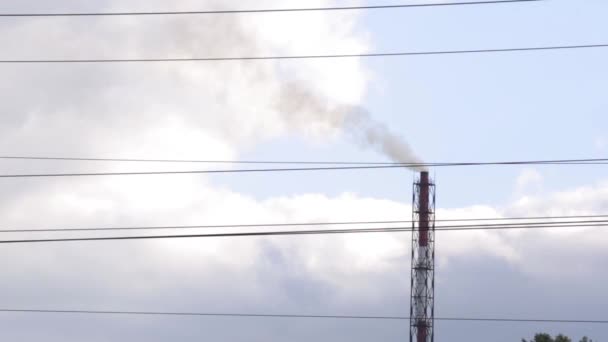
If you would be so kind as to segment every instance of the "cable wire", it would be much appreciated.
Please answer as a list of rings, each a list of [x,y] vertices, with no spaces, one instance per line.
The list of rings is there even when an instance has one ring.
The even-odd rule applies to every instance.
[[[108,162],[142,162],[165,163],[182,163],[237,164],[291,164],[314,165],[399,165],[412,167],[416,166],[421,167],[446,166],[455,165],[466,165],[470,164],[483,165],[512,164],[526,163],[543,164],[588,164],[592,165],[608,163],[608,158],[565,159],[545,160],[517,161],[479,162],[432,162],[428,163],[406,162],[402,163],[396,162],[383,162],[373,161],[369,162],[359,161],[301,161],[289,160],[285,161],[273,160],[214,160],[192,159],[152,159],[130,158],[103,158],[81,157],[59,157],[37,156],[17,156],[1,155],[0,159],[13,160],[41,160],[64,161],[85,161]]]
[[[344,319],[369,319],[398,320],[409,319],[405,317],[393,316],[372,316],[350,315],[313,315],[291,314],[266,314],[244,313],[213,313],[191,312],[169,312],[147,311],[110,311],[88,310],[55,310],[33,309],[0,309],[0,312],[33,313],[50,313],[73,314],[92,314],[115,315],[132,315],[175,316],[205,316],[228,317],[252,317],[275,318],[321,318]]]
[[[146,171],[124,172],[98,172],[76,173],[49,173],[27,174],[4,174],[0,175],[0,178],[28,178],[51,177],[71,177],[94,176],[117,176],[142,175],[195,174],[233,173],[274,172],[314,171],[341,170],[374,169],[399,168],[403,168],[408,166],[398,165],[387,165],[385,166],[352,166],[330,167],[309,167],[287,168],[275,168],[253,169],[238,169],[204,170],[167,171]]]
[[[501,318],[470,318],[448,317],[436,317],[435,320],[446,321],[467,321],[490,322],[519,322],[542,323],[577,323],[600,324],[608,324],[608,320],[579,320],[557,319],[535,319]]]
[[[141,16],[164,15],[191,15],[214,14],[242,14],[265,13],[288,12],[334,11],[357,10],[392,9],[405,8],[430,7],[462,6],[463,5],[478,5],[501,4],[531,2],[538,2],[543,0],[498,0],[496,1],[482,1],[460,2],[438,3],[414,4],[379,5],[357,6],[333,7],[297,8],[259,9],[214,10],[198,11],[168,11],[146,12],[90,12],[68,13],[0,13],[0,17],[65,17],[88,16]]]
[[[414,56],[443,55],[472,54],[491,53],[522,52],[557,50],[590,49],[595,48],[604,48],[608,47],[608,43],[601,43],[599,44],[547,46],[486,49],[456,50],[447,50],[408,52],[365,53],[335,54],[303,55],[281,56],[252,56],[230,57],[186,57],[180,58],[176,57],[172,58],[135,58],[93,59],[6,59],[0,60],[0,63],[9,64],[21,63],[25,64],[48,63],[142,63],[151,62],[155,63],[160,62],[206,62],[229,61],[251,61],[274,60],[328,59],[349,58],[395,57]]]
[[[59,314],[83,314],[106,315],[130,315],[153,316],[196,316],[229,317],[246,317],[269,318],[303,318],[336,319],[353,319],[376,320],[410,320],[409,316],[381,316],[359,315],[314,315],[292,314],[267,314],[245,313],[225,313],[191,312],[171,312],[149,311],[113,311],[91,310],[63,310],[41,309],[11,309],[1,308],[0,312],[9,313],[28,313]],[[608,324],[608,320],[580,320],[558,319],[540,319],[534,318],[530,319],[518,318],[485,318],[463,317],[435,317],[434,319],[440,321],[468,321],[491,322],[534,322],[557,323],[578,323],[601,324]]]
[[[608,159],[603,158],[601,159],[547,160],[527,161],[480,162],[427,163],[402,163],[383,165],[345,166],[339,166],[279,168],[238,169],[197,170],[167,171],[144,171],[122,172],[97,172],[75,173],[49,173],[27,174],[0,174],[0,178],[28,178],[51,177],[70,177],[93,176],[116,176],[139,175],[157,175],[180,174],[203,174],[228,173],[279,172],[312,171],[347,170],[410,168],[446,167],[465,166],[532,165],[584,165],[596,163],[606,164]]]
[[[62,242],[106,241],[117,240],[140,240],[163,239],[196,238],[246,237],[288,236],[311,235],[345,234],[366,233],[378,233],[411,232],[412,227],[393,227],[389,228],[364,228],[348,229],[316,230],[263,231],[201,234],[167,235],[120,236],[90,237],[66,238],[36,239],[0,240],[0,244],[39,243]],[[461,225],[455,226],[445,226],[434,230],[435,232],[456,231],[483,230],[501,230],[524,229],[543,229],[597,227],[607,227],[608,223],[602,223],[596,224],[588,223],[576,224],[566,225],[561,224],[533,225],[527,225],[511,226],[507,225],[495,226],[490,225],[470,226]]]
[[[409,220],[397,220],[389,221],[386,220],[382,221],[352,221],[330,222],[307,222],[273,223],[239,224],[195,225],[148,226],[124,227],[99,227],[77,228],[60,228],[38,229],[6,229],[0,230],[0,233],[50,232],[100,231],[137,230],[155,230],[178,229],[204,229],[227,228],[247,228],[280,227],[315,226],[350,225],[362,225],[395,224],[412,223],[415,221]],[[478,218],[438,219],[434,222],[454,222],[495,221],[527,220],[531,221],[545,219],[551,220],[560,219],[601,218],[608,218],[608,215],[578,215],[576,216],[549,216],[527,217],[493,218]],[[548,221],[540,222],[508,223],[486,224],[480,225],[438,226],[435,228],[440,229],[443,227],[474,227],[479,226],[483,227],[496,226],[525,225],[556,224],[604,223],[608,220],[577,220],[575,221]]]
[[[62,242],[89,241],[129,240],[167,239],[190,238],[234,237],[257,237],[287,235],[313,235],[336,234],[369,233],[367,232],[384,232],[411,231],[410,228],[397,227],[395,228],[372,228],[350,229],[316,230],[282,231],[267,231],[245,232],[222,233],[202,234],[172,235],[155,235],[133,236],[117,236],[95,237],[66,238],[48,239],[33,239],[11,240],[0,240],[0,244],[29,243]]]

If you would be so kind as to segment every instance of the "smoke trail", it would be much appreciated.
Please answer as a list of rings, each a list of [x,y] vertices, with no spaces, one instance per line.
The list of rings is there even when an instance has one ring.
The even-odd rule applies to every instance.
[[[264,89],[269,91],[259,93],[261,99],[270,98],[270,106],[281,121],[290,129],[317,133],[343,131],[360,147],[371,148],[383,154],[391,161],[399,163],[421,163],[419,159],[402,136],[392,130],[384,124],[376,121],[364,108],[337,102],[324,94],[313,82],[319,82],[313,76],[302,74],[302,69],[292,72],[291,68],[302,68],[301,63],[285,66],[280,63],[244,63],[239,63],[214,65],[212,70],[206,69],[207,74],[216,72],[236,78],[245,85],[244,89]],[[169,26],[172,34],[162,36],[164,41],[173,42],[172,50],[185,54],[202,55],[263,55],[274,49],[263,36],[256,34],[256,21],[251,22],[245,17],[222,16],[186,21],[182,18],[173,18]],[[234,135],[234,125],[226,125],[225,135]],[[294,80],[300,77],[311,77],[308,81]],[[264,108],[266,104],[262,102],[254,104],[259,108]],[[154,35],[156,42],[165,30]],[[216,101],[224,101],[225,97],[219,96]],[[269,31],[265,34],[277,34]],[[173,37],[182,37],[178,41]],[[342,63],[337,60],[330,63]],[[221,1],[216,5],[221,6]]]
[[[291,82],[282,86],[278,94],[277,109],[288,124],[293,127],[303,127],[339,130],[344,131],[357,145],[367,148],[372,148],[397,163],[422,163],[421,159],[416,155],[403,137],[393,131],[383,123],[375,121],[366,109],[356,106],[350,106],[333,103],[328,99],[315,93],[307,84]],[[410,167],[415,170],[420,171],[424,169],[420,167]]]
[[[375,121],[366,110],[361,108],[353,110],[346,114],[344,122],[344,128],[360,145],[370,147],[386,156],[392,161],[399,163],[412,163],[419,164],[423,162],[414,152],[404,138],[392,131],[383,123]],[[424,170],[424,167],[410,167],[418,171]]]

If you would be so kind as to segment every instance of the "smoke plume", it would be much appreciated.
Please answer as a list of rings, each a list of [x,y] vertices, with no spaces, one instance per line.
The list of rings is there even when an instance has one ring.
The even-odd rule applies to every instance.
[[[306,127],[310,130],[321,131],[339,130],[345,133],[358,145],[364,148],[371,148],[384,155],[392,162],[407,164],[418,164],[422,163],[421,159],[416,155],[402,136],[392,130],[383,123],[374,120],[367,110],[359,106],[351,106],[332,103],[332,101],[318,94],[303,82],[297,83],[293,82],[282,86],[278,95],[277,106],[278,111],[290,126],[299,128]],[[414,165],[409,168],[419,171],[425,168]]]
[[[422,160],[415,154],[403,137],[392,131],[383,123],[374,120],[366,110],[362,108],[355,108],[345,115],[343,129],[350,134],[353,139],[362,146],[366,147],[370,147],[381,153],[392,161],[397,163],[410,164],[421,164]],[[417,170],[421,170],[425,168],[418,166],[411,166],[410,168]]]

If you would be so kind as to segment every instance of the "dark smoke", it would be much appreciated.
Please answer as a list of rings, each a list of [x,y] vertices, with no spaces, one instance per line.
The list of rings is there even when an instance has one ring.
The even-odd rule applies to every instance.
[[[358,106],[350,106],[332,103],[329,99],[317,94],[304,83],[291,82],[283,86],[278,93],[277,109],[288,125],[295,127],[320,126],[321,128],[338,129],[346,133],[360,146],[373,149],[381,153],[395,163],[416,164],[422,163],[402,136],[392,130],[383,123],[374,120],[367,110]],[[419,171],[424,168],[418,167],[410,168]]]

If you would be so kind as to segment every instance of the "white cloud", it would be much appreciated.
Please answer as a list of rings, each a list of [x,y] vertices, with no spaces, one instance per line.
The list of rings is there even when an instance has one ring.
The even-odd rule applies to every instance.
[[[5,290],[17,295],[8,303],[14,306],[96,307],[119,308],[146,307],[193,311],[212,308],[216,311],[244,310],[255,311],[305,311],[376,310],[380,304],[393,309],[386,300],[407,300],[410,233],[329,236],[217,239],[198,239],[118,243],[9,246],[2,251]],[[195,177],[174,177],[170,180],[151,177],[130,179],[68,180],[56,183],[54,187],[33,189],[3,205],[1,217],[7,226],[103,226],[176,223],[181,224],[212,223],[271,222],[409,219],[409,204],[365,197],[351,193],[330,197],[320,194],[305,194],[259,201],[226,189],[217,189]],[[484,231],[437,233],[438,281],[445,287],[458,280],[447,276],[461,259],[511,264],[516,273],[532,282],[562,279],[566,276],[594,280],[605,256],[604,247],[608,240],[608,234],[602,229],[584,228],[566,234],[549,231],[498,232]],[[480,206],[438,210],[439,218],[464,218],[527,215],[601,213],[608,205],[608,185],[602,184],[533,198],[525,206],[519,203],[503,207]],[[21,284],[45,283],[42,300],[39,289]],[[492,284],[494,291],[514,284]],[[462,277],[478,276],[474,268]],[[64,290],[70,293],[70,299],[64,298]],[[305,298],[316,302],[300,303]]]
[[[536,194],[542,190],[542,186],[543,178],[541,174],[537,169],[533,168],[526,168],[521,171],[516,180],[515,191],[515,195],[520,196],[530,195]]]
[[[295,83],[341,105],[358,105],[364,94],[367,76],[360,62],[353,59],[337,63],[328,61],[196,63],[105,65],[91,64],[62,66],[34,65],[18,65],[6,71],[3,91],[13,94],[8,101],[3,101],[1,109],[7,114],[0,119],[9,134],[0,141],[6,150],[10,145],[21,143],[25,150],[35,153],[74,154],[109,154],[120,150],[124,155],[219,156],[230,159],[249,145],[292,132],[316,134],[327,131],[329,116],[318,112],[316,121],[304,120],[290,121],[288,113],[281,112],[276,99],[284,94],[285,84]],[[307,13],[303,15],[215,16],[136,17],[38,20],[19,21],[0,32],[7,49],[3,49],[5,58],[27,58],[45,53],[47,58],[185,57],[200,56],[293,55],[312,45],[344,51],[364,51],[367,46],[366,40],[355,36],[357,15],[353,12],[344,14]],[[219,1],[180,3],[180,7],[225,7]],[[146,7],[167,7],[167,2],[145,3]],[[106,2],[108,8],[125,6],[116,2]],[[277,6],[277,2],[268,1],[267,6]]]

